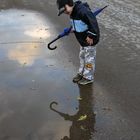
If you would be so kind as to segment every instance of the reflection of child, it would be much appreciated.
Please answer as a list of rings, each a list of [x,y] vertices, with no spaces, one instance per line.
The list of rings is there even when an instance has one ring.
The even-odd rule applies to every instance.
[[[50,109],[56,112],[57,113],[67,121],[71,121],[72,123],[72,124],[69,131],[70,133],[68,138],[68,136],[64,136],[61,140],[91,140],[93,134],[95,130],[94,128],[95,122],[95,115],[93,110],[94,100],[94,96],[93,98],[94,92],[94,87],[92,85],[80,86],[79,84],[80,97],[81,99],[79,101],[78,111],[74,114],[72,115],[66,114],[57,110],[52,106],[59,104],[56,102],[52,102],[50,105]]]
[[[80,1],[73,2],[73,0],[57,0],[58,10],[59,8],[59,15],[63,13],[64,13],[70,16],[71,23],[72,29],[77,39],[81,46],[80,49],[79,57],[80,59],[80,65],[78,73],[73,79],[73,82],[77,82],[78,84],[85,85],[93,82],[94,81],[95,65],[96,53],[96,49],[95,45],[98,43],[99,39],[99,29],[98,24],[96,18],[93,14],[87,3],[83,3]]]

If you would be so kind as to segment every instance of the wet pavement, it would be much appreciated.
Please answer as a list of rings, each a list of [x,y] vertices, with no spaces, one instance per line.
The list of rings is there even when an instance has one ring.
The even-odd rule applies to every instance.
[[[0,32],[1,36],[0,41],[0,140],[92,140],[139,140],[140,134],[139,135],[140,123],[139,119],[140,115],[139,110],[140,97],[139,95],[140,89],[139,84],[140,76],[139,37],[138,28],[139,18],[138,5],[133,11],[135,23],[131,17],[131,22],[124,18],[125,28],[123,24],[115,25],[118,15],[113,14],[117,8],[113,10],[113,6],[122,4],[125,9],[121,9],[124,13],[120,16],[120,20],[125,14],[126,6],[119,2],[114,1],[110,1],[110,8],[98,18],[101,30],[101,41],[97,50],[97,58],[96,79],[94,85],[80,86],[76,84],[72,83],[72,78],[76,73],[79,64],[78,55],[79,47],[74,47],[79,45],[72,35],[56,42],[58,47],[54,52],[47,48],[47,43],[57,36],[68,24],[66,16],[57,17],[57,13],[55,1],[35,0],[0,0]],[[129,30],[133,33],[132,37],[127,30],[130,26],[134,28]],[[131,2],[132,6],[128,5],[129,10],[136,4]],[[94,1],[99,7],[103,4]],[[90,5],[94,4],[89,0]],[[122,30],[125,34],[120,34]],[[130,12],[130,18],[132,13]]]

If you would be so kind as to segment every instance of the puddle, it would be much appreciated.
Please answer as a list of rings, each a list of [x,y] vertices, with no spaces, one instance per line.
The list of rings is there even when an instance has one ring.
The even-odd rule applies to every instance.
[[[95,116],[93,110],[93,100],[92,96],[93,90],[90,86],[79,87],[71,82],[74,75],[74,67],[70,61],[67,54],[64,49],[56,49],[55,51],[51,51],[46,48],[46,42],[50,41],[56,33],[48,19],[41,14],[33,11],[11,9],[0,12],[0,34],[2,34],[0,41],[0,76],[2,80],[0,80],[0,139],[7,140],[51,140],[79,140],[84,137],[87,140],[91,138],[94,131]],[[54,101],[60,103],[54,108],[60,112],[54,112],[49,107],[51,102]]]
[[[30,66],[34,64],[38,57],[36,56],[40,56],[43,55],[44,48],[46,47],[46,43],[48,38],[50,38],[52,33],[50,32],[56,32],[51,30],[52,26],[48,19],[43,15],[34,11],[19,10],[15,9],[11,9],[9,10],[4,10],[0,12],[0,32],[2,35],[0,41],[0,57],[3,61],[6,59],[13,60],[17,62],[21,65],[27,64],[26,65],[26,66]]]

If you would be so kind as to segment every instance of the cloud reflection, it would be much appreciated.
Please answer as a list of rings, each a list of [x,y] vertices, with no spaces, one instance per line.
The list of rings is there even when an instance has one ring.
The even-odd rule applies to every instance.
[[[30,37],[39,38],[46,38],[50,37],[50,32],[45,29],[42,28],[46,28],[45,27],[38,29],[35,27],[31,29],[24,32],[24,34],[30,36]]]
[[[32,44],[24,45],[20,46],[22,45],[20,45],[15,48],[10,50],[8,54],[9,59],[14,60],[16,60],[19,64],[27,66],[29,66],[33,65],[33,64],[35,60],[37,55],[38,56],[40,53],[40,49],[37,49],[39,45],[40,44],[33,43]]]
[[[8,58],[11,60],[17,61],[20,65],[30,66],[33,65],[38,58],[37,56],[41,56],[42,49],[40,46],[42,45],[39,43],[45,42],[45,40],[51,36],[51,34],[49,30],[51,24],[45,16],[37,12],[28,10],[23,10],[12,9],[8,10],[5,10],[1,12],[0,16],[0,20],[2,21],[0,24],[0,29],[6,33],[4,34],[3,35],[2,42],[14,42],[15,46],[11,45],[10,46],[7,51]],[[8,36],[7,34],[8,31]]]

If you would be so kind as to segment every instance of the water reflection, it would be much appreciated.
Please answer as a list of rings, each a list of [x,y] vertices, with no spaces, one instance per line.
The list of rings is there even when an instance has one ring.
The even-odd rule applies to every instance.
[[[33,44],[23,44],[18,46],[13,49],[9,49],[8,56],[9,59],[11,60],[15,60],[21,65],[29,66],[33,65],[34,62],[36,58],[36,56],[40,54],[40,49],[37,49],[39,44],[31,43]]]
[[[43,38],[45,38],[43,39],[50,37],[51,36],[49,31],[47,31],[47,28],[45,26],[43,27],[38,28],[34,27],[30,28],[30,30],[26,30],[24,33],[24,34],[34,38],[40,38],[38,39]]]
[[[70,135],[69,136],[65,136],[60,140],[89,140],[91,139],[94,132],[95,116],[94,112],[93,111],[93,93],[94,95],[93,87],[92,85],[89,85],[85,86],[79,86],[80,96],[79,101],[79,105],[78,112],[76,114],[72,115],[66,114],[62,112],[56,110],[53,106],[55,103],[55,105],[59,104],[56,102],[52,102],[50,105],[50,109],[56,112],[67,121],[71,121],[72,123],[72,124],[69,131],[70,133]]]
[[[44,45],[46,40],[51,36],[50,27],[52,26],[48,19],[42,14],[34,11],[26,10],[11,9],[7,10],[4,10],[0,12],[0,32],[2,35],[1,39],[0,37],[0,41],[1,47],[0,45],[0,50],[4,50],[5,51],[0,51],[0,55],[4,55],[4,59],[8,58],[8,60],[13,60],[17,62],[21,65],[27,66],[31,66],[39,59],[38,56],[42,56],[43,49],[42,45]]]

